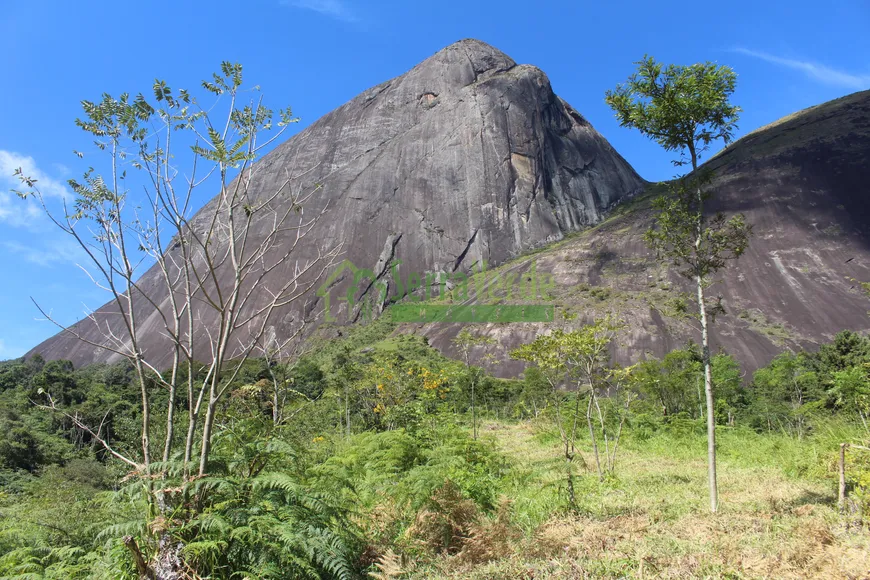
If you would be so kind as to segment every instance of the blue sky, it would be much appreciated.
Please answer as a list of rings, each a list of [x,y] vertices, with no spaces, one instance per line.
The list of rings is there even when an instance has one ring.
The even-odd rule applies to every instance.
[[[498,47],[520,63],[535,64],[548,74],[556,92],[583,113],[647,180],[671,177],[670,157],[638,134],[619,128],[603,101],[603,92],[629,76],[633,62],[648,53],[663,61],[687,64],[708,59],[732,66],[740,76],[735,102],[743,107],[741,134],[802,108],[870,87],[870,3],[862,0],[820,3],[795,0],[788,2],[732,1],[727,3],[639,2],[440,0],[432,3],[403,0],[265,0],[193,2],[152,1],[144,3],[34,0],[4,3],[0,24],[0,54],[4,54],[4,89],[0,91],[0,273],[0,360],[19,356],[57,329],[39,318],[31,296],[67,323],[79,319],[85,307],[99,307],[106,299],[74,264],[76,250],[28,205],[8,195],[14,167],[24,166],[56,200],[65,194],[65,179],[79,176],[86,167],[71,152],[89,142],[74,125],[81,99],[97,99],[102,92],[147,92],[156,76],[178,86],[193,86],[225,60],[244,63],[247,80],[260,85],[270,104],[290,104],[302,120],[300,129],[367,88],[402,73],[446,45],[472,36]]]

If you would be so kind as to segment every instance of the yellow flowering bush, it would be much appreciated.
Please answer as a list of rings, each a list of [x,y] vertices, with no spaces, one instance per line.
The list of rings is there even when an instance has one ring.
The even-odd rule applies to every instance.
[[[428,366],[406,362],[395,354],[378,356],[363,368],[362,376],[356,384],[356,389],[367,403],[366,407],[370,410],[373,427],[390,429],[409,425],[419,420],[425,412],[433,410],[432,405],[445,400],[450,390],[450,375],[443,369],[433,369]]]

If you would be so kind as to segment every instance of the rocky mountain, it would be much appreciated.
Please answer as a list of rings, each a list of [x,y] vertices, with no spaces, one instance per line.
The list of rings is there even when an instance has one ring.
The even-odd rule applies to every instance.
[[[253,189],[269,192],[290,175],[292,188],[307,191],[320,185],[312,210],[329,205],[328,217],[317,224],[293,258],[305,260],[323,243],[343,243],[343,258],[358,268],[370,268],[384,284],[392,285],[390,266],[400,261],[405,272],[462,272],[480,264],[499,265],[527,251],[564,239],[565,235],[599,223],[613,206],[642,192],[646,183],[579,113],[553,93],[545,73],[530,65],[519,65],[496,49],[476,40],[463,40],[444,49],[403,75],[368,90],[319,120],[258,161]],[[81,364],[112,359],[107,352],[61,333],[32,349],[48,358],[63,358]],[[159,364],[170,359],[159,316],[140,300],[144,352]],[[324,318],[323,296],[310,296],[307,302],[290,305],[275,318],[274,334],[280,336],[303,317],[316,323]],[[333,295],[341,295],[351,282],[344,271],[325,281]],[[336,300],[330,314],[341,321],[355,320],[359,313]],[[102,334],[87,321],[78,323],[75,331],[94,342],[100,342]],[[161,284],[156,267],[142,278],[139,287],[157,289]],[[264,296],[270,284],[280,284],[278,272],[263,285]],[[110,315],[112,306],[108,304],[97,312]],[[198,329],[198,340],[204,339],[204,329]]]
[[[747,373],[763,365],[784,349],[813,348],[843,329],[870,332],[870,301],[856,281],[870,281],[870,91],[864,91],[802,111],[744,136],[705,164],[715,172],[713,211],[743,212],[755,229],[747,253],[726,270],[709,292],[721,296],[726,313],[716,318],[712,343],[738,357]],[[699,340],[696,323],[686,315],[694,311],[690,284],[654,262],[641,237],[652,222],[650,200],[664,185],[651,185],[649,193],[615,212],[608,220],[534,255],[515,260],[498,269],[502,278],[526,276],[534,263],[537,273],[550,272],[556,281],[553,302],[578,315],[580,323],[601,312],[616,311],[630,324],[615,353],[623,364],[648,355],[660,356],[690,339]],[[535,336],[542,329],[540,324],[492,324],[478,327],[499,341],[492,353],[502,358],[508,349]],[[451,351],[450,339],[458,333],[459,325],[432,324],[405,326],[404,332],[423,332],[441,350]],[[505,377],[517,373],[522,367],[510,361],[502,361],[491,368]]]

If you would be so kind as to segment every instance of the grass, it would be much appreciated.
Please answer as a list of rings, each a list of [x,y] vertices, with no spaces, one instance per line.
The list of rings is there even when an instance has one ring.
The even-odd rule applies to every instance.
[[[747,323],[752,330],[767,337],[775,346],[783,346],[789,341],[796,341],[796,337],[789,330],[786,326],[781,323],[776,323],[770,322],[762,311],[756,308],[744,310],[738,314],[738,318],[747,322]]]
[[[704,436],[699,434],[656,434],[646,439],[625,439],[614,476],[599,484],[589,453],[582,458],[589,467],[577,480],[579,509],[573,513],[555,510],[564,473],[556,436],[529,423],[511,424],[491,422],[483,426],[484,437],[492,438],[514,464],[513,473],[502,492],[511,499],[512,523],[524,532],[508,553],[490,561],[464,564],[455,556],[444,556],[410,574],[415,578],[541,579],[546,578],[865,578],[870,572],[870,536],[866,531],[849,529],[836,513],[833,462],[834,441],[848,434],[834,430],[803,441],[776,434],[762,435],[743,429],[721,429],[719,470],[721,508],[715,516],[708,511]]]
[[[356,351],[388,338],[398,326],[391,321],[389,315],[384,315],[369,323],[341,326],[322,324],[307,340],[304,351],[325,368],[330,368],[335,356],[345,348]]]

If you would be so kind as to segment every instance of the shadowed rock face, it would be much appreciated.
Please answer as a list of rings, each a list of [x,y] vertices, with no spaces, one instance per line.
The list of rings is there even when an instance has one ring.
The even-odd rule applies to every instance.
[[[715,173],[713,211],[743,212],[755,230],[746,254],[728,267],[708,292],[713,297],[721,294],[727,315],[717,317],[712,333],[714,351],[721,347],[738,358],[748,373],[764,365],[784,349],[813,349],[843,329],[870,332],[870,300],[853,280],[870,281],[870,90],[802,111],[745,136],[706,163]],[[555,303],[568,306],[583,322],[610,309],[621,314],[629,326],[616,347],[616,358],[628,365],[647,355],[660,356],[692,339],[700,341],[697,325],[681,312],[680,293],[684,291],[689,314],[695,312],[691,285],[654,262],[641,237],[653,220],[648,197],[632,203],[630,210],[543,253],[505,265],[512,273],[527,272],[533,259],[538,271],[552,272],[557,283]],[[501,357],[512,348],[535,337],[544,327],[533,324],[482,325],[478,330],[495,338],[501,343],[492,352]],[[451,340],[460,329],[455,325],[431,325],[404,329],[428,335],[435,346],[451,353]],[[523,369],[514,361],[503,361],[490,369],[503,376],[513,376]]]
[[[372,270],[390,285],[390,265],[402,261],[402,272],[466,271],[478,263],[500,264],[526,250],[560,240],[567,233],[600,222],[609,207],[643,190],[644,182],[583,117],[553,93],[546,75],[535,67],[517,64],[503,53],[479,41],[465,40],[447,47],[407,73],[367,91],[314,123],[257,163],[254,191],[271,192],[289,175],[294,189],[306,191],[322,184],[310,210],[316,211],[328,203],[329,213],[310,234],[294,258],[302,261],[315,255],[318,248],[343,242],[343,259]],[[105,351],[83,344],[70,335],[58,335],[33,349],[48,358],[65,358],[79,364],[112,359]],[[150,359],[165,363],[169,358],[159,316],[142,304],[143,348]],[[276,316],[274,332],[279,337],[303,317],[316,323],[323,317],[321,298],[313,297],[290,306]],[[160,280],[156,269],[145,273],[140,286],[159,292]],[[349,281],[340,276],[330,294],[334,297],[344,294]],[[84,322],[76,330],[96,342],[100,336]],[[342,320],[353,319],[358,313],[337,312],[334,300],[332,314]],[[280,271],[264,285],[280,287]],[[111,317],[108,304],[97,313]]]

